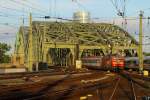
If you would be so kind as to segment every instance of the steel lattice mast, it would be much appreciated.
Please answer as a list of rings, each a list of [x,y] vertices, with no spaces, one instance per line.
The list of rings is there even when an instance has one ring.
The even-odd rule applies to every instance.
[[[143,13],[141,10],[139,17],[140,15],[139,24],[139,69],[141,73],[143,70],[143,45],[142,47],[143,43],[143,28],[142,30],[143,27],[142,22],[143,24],[142,18],[143,20]]]

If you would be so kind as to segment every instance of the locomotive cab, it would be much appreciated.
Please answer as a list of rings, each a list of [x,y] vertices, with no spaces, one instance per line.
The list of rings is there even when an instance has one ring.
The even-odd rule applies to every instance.
[[[114,55],[116,56],[112,56],[111,59],[111,64],[113,69],[118,72],[119,70],[124,69],[125,64],[125,60],[124,57],[123,57],[119,55]]]

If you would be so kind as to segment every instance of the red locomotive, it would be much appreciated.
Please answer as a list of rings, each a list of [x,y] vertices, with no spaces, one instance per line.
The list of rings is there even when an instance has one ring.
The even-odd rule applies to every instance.
[[[112,70],[113,69],[124,69],[125,64],[125,60],[124,57],[117,55],[110,55],[106,56],[100,56],[86,57],[82,58],[82,62],[83,66],[85,66],[89,68],[98,69]]]

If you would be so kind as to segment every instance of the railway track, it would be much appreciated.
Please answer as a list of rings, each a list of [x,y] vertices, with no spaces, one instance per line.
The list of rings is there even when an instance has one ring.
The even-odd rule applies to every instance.
[[[31,72],[17,73],[4,74],[0,74],[0,78],[1,80],[5,79],[3,80],[8,79],[22,78],[29,77],[27,78],[31,77],[38,76],[40,77],[43,76],[47,76],[51,75],[49,76],[57,75],[72,74],[80,73],[84,73],[91,72],[86,70],[87,71],[79,71],[81,72],[77,71],[70,71],[56,70],[50,70],[48,71],[43,71],[35,72]]]
[[[145,77],[142,75],[137,74],[133,73],[135,74],[129,73],[128,73],[125,71],[124,73],[123,71],[121,75],[126,78],[130,81],[131,81],[136,84],[140,86],[142,88],[143,88],[147,89],[150,94],[150,78],[149,77]]]
[[[99,79],[98,78],[94,79],[93,79],[95,75],[101,76],[103,76],[97,73],[93,73],[89,75],[87,74],[83,75],[79,75],[67,74],[68,75],[64,77],[52,82],[44,82],[44,81],[40,84],[34,84],[30,86],[29,85],[25,86],[25,85],[21,87],[16,86],[13,88],[9,87],[7,91],[7,89],[4,89],[4,91],[1,90],[0,92],[4,92],[1,94],[0,93],[0,98],[1,100],[5,100],[16,99],[17,97],[17,100],[24,99],[35,100],[41,98],[45,98],[51,97],[56,98],[56,100],[60,98],[66,98],[66,96],[71,95],[72,95],[71,92],[68,93],[67,91],[72,91],[75,95],[76,91],[80,92],[82,90],[83,92],[86,88],[87,89],[95,88],[101,84],[99,83],[103,81],[101,80],[105,80],[105,78]],[[105,83],[108,83],[107,76],[106,78],[107,82]],[[46,100],[48,99],[44,99]],[[53,100],[55,100],[54,98]]]
[[[49,71],[45,71],[33,72],[28,72],[16,73],[12,73],[0,74],[0,78],[1,80],[4,79],[10,79],[17,78],[26,77],[38,75],[36,76],[45,75],[46,75],[53,72],[57,72],[61,73],[59,71],[51,70],[47,70]]]
[[[127,73],[127,71],[123,71],[125,72],[121,72],[121,76],[127,80],[129,81],[127,82],[129,82],[131,86],[132,95],[131,98],[132,96],[131,100],[138,100],[142,99],[143,96],[144,97],[146,94],[149,98],[150,94],[150,81],[148,77],[144,77],[138,74],[134,74],[134,75],[131,73]],[[138,98],[138,97],[142,97],[140,98]],[[143,91],[142,93],[140,92]],[[143,93],[145,94],[142,94]]]
[[[145,83],[144,79],[144,83],[140,81],[143,79],[137,79],[125,73],[121,73],[119,74],[118,74],[115,83],[114,81],[111,87],[110,87],[99,89],[98,87],[98,91],[101,91],[98,94],[98,98],[96,97],[95,96],[94,100],[142,100],[142,98],[149,98],[150,94],[150,87],[149,89],[147,85],[145,85]],[[143,100],[147,100],[149,99],[145,99]]]
[[[83,92],[91,90],[94,90],[98,88],[103,88],[111,86],[113,84],[109,81],[101,82],[97,81],[96,84],[94,81],[96,80],[86,80],[88,81],[84,81],[83,84],[74,84],[70,86],[69,86],[64,89],[53,91],[49,91],[46,93],[48,94],[38,95],[27,99],[32,100],[41,99],[45,98],[45,100],[48,99],[53,98],[53,100],[62,100],[71,99],[74,95],[76,98],[77,93],[78,95],[81,94]]]
[[[136,77],[130,73],[122,72],[118,74],[116,73],[108,73],[100,71],[101,72],[96,71],[92,71],[90,74],[82,73],[75,74],[71,73],[65,74],[58,79],[52,80],[48,80],[48,79],[38,82],[36,82],[32,84],[26,84],[24,85],[3,87],[0,91],[0,100],[11,100],[9,99],[16,100],[14,99],[21,100],[71,100],[79,100],[81,96],[85,96],[88,100],[140,100],[143,98],[148,98],[150,95],[149,87],[142,82],[149,82],[149,80],[144,80],[141,78]]]
[[[127,74],[131,77],[141,79],[145,81],[150,81],[150,77],[146,77],[141,74],[138,74],[138,72],[135,72],[125,71],[122,73]]]

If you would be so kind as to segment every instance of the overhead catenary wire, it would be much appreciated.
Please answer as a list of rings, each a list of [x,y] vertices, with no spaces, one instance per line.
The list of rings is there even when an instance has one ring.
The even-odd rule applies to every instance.
[[[15,35],[11,36],[0,36],[0,39],[12,38],[15,38],[17,36]]]
[[[127,0],[110,0],[110,1],[115,8],[117,12],[117,15],[123,18],[122,22],[122,26],[126,31],[127,25],[127,21],[126,16],[127,18],[126,14],[126,10]],[[114,23],[114,22],[113,21],[113,23]]]
[[[13,15],[15,14],[8,14],[6,13],[5,9],[8,10],[19,13],[26,13],[27,17],[24,17],[24,19],[28,19],[28,17],[29,11],[24,10],[26,11],[23,12],[22,10],[13,8],[0,5],[0,8],[2,8],[0,12],[0,14],[1,12],[0,17],[3,17],[13,18],[20,19],[18,18],[22,17],[24,16],[21,14],[15,15],[17,14]],[[40,13],[38,13],[32,12],[33,16],[33,18],[37,18],[39,16],[44,16]],[[4,10],[2,10],[3,8]],[[4,13],[4,11],[5,11],[5,12]],[[38,15],[38,16],[37,17],[37,15]]]
[[[11,6],[6,6],[5,4],[3,5],[1,3],[0,8],[6,9],[6,10],[10,10],[14,12],[17,12],[17,13],[29,13],[29,12],[32,12],[33,15],[41,15],[42,16],[42,15],[45,15],[45,13],[42,12],[40,12],[37,10],[36,12],[35,11],[31,11],[29,9],[27,10],[27,9],[24,9],[24,11],[19,8],[22,8],[24,5],[21,5],[20,7],[17,7],[17,8],[13,8],[16,7],[16,5],[18,6],[18,4],[13,2],[11,0],[8,0],[17,5],[16,5],[14,5],[14,7],[11,7]],[[5,13],[6,12],[5,10],[2,11],[1,12]],[[11,2],[7,3],[8,4]],[[12,5],[12,4],[11,5]],[[5,6],[4,5],[5,5]],[[2,10],[2,9],[1,10]],[[5,12],[4,11],[5,11]],[[38,12],[37,12],[38,11]],[[42,13],[43,13],[43,14]]]
[[[0,5],[0,9],[1,8],[9,10],[16,12],[17,12],[20,13],[18,12],[22,13],[22,10],[17,9],[4,6]],[[32,12],[32,14],[42,15],[41,16],[44,14]],[[25,13],[29,13],[29,11],[24,11]]]
[[[85,6],[83,6],[80,2],[79,4],[78,0],[72,0],[72,2],[76,3],[78,7],[84,9],[86,11],[88,11]]]
[[[12,19],[20,19],[21,15],[20,16],[20,17],[13,15],[1,15],[0,13],[0,17],[2,17]],[[29,19],[27,17],[23,19]]]
[[[117,1],[113,2],[113,0],[110,0],[110,1],[117,11],[118,12],[119,12],[118,7],[116,4],[117,4]]]
[[[20,26],[14,23],[9,23],[11,22],[7,23],[2,23],[1,21],[0,25],[2,25],[12,27],[16,29],[16,28],[20,28],[18,27]]]
[[[0,36],[0,40],[9,39],[15,39],[17,37],[13,37],[1,38]]]
[[[49,13],[44,10],[37,8],[36,8],[31,5],[29,5],[25,3],[16,1],[17,0],[10,0],[10,1],[15,3],[20,4],[23,6],[29,7],[30,9],[35,10],[41,13],[43,13],[43,14],[47,13]],[[44,12],[45,12],[46,13],[44,13]]]
[[[144,37],[149,38],[150,36],[146,35],[141,36]],[[140,35],[136,33],[133,35],[135,35],[139,36]]]
[[[138,18],[126,18],[126,20],[136,20],[140,18]],[[63,18],[57,18],[55,19],[60,19],[64,20]],[[17,10],[18,11],[17,9],[10,8],[13,10]],[[64,19],[67,20],[71,21],[70,20],[70,19]],[[147,18],[145,18],[145,19],[149,19]],[[13,1],[14,1],[15,0],[13,0]],[[6,7],[5,6],[5,8],[6,8]],[[143,18],[143,19],[144,19],[144,18]]]
[[[65,20],[65,21],[74,21],[73,19],[69,19],[69,18],[62,18],[62,17],[50,17],[50,16],[44,16],[44,17],[34,17],[34,18],[45,18],[46,19],[52,18],[53,19]],[[126,18],[126,20],[138,20],[138,18],[137,17]],[[7,15],[0,15],[0,16],[2,16],[2,17],[8,17],[8,18],[11,17],[11,16],[7,16]],[[146,17],[142,19],[150,19]],[[96,18],[96,19],[101,19],[101,18]],[[12,16],[12,17],[15,17],[15,16]],[[119,19],[119,18],[116,18],[116,19]],[[28,19],[27,17],[26,19]],[[94,19],[94,18],[93,18]],[[103,19],[103,18],[102,18]],[[115,18],[114,19],[115,19]],[[146,37],[146,36],[145,37]]]
[[[126,20],[135,20],[140,18],[126,18]],[[25,4],[21,2],[17,2],[16,0],[8,0],[11,1],[21,4],[19,3],[23,4]],[[27,1],[22,1],[25,2],[29,2],[29,0],[25,0]],[[10,8],[13,10],[17,10],[18,11],[17,9]],[[79,1],[75,0],[74,1],[78,3],[78,2]],[[117,3],[117,0],[115,0],[116,2],[114,3]],[[149,7],[148,9],[150,9]],[[112,1],[113,0],[111,0],[111,1]],[[31,1],[30,2],[31,4]],[[32,4],[33,4],[33,3],[32,2]],[[29,5],[28,4],[28,6],[29,6]],[[6,8],[6,7],[5,6],[5,8]],[[36,9],[37,9],[37,8],[36,7]],[[63,19],[63,18],[62,17],[62,19]],[[143,19],[144,19],[144,18],[143,17]],[[148,18],[147,17],[147,19],[148,19]]]
[[[143,9],[142,9],[129,13],[128,16],[135,15],[135,14],[139,14],[141,10],[142,11],[145,12],[149,10],[150,10],[150,8],[145,8]]]
[[[59,20],[65,20],[65,21],[74,21],[73,19],[69,19],[69,18],[57,17],[55,16],[55,17],[51,17],[51,18],[59,19]],[[138,17],[128,17],[126,18],[127,20],[137,20],[140,19]],[[7,16],[7,15],[4,15],[6,17],[10,18],[11,17],[11,15],[9,15]],[[41,18],[40,16],[39,17],[35,17],[35,18]],[[142,18],[147,20],[148,18]],[[143,44],[143,45],[149,45],[149,44]],[[118,17],[115,18],[114,19],[118,19]],[[102,18],[99,18],[99,19],[102,19]],[[122,18],[119,18],[119,19],[122,19]],[[19,12],[18,10],[17,12]],[[22,11],[20,11],[21,13]],[[43,16],[42,18],[44,18]],[[26,19],[28,19],[27,17]],[[8,26],[10,26],[10,24]],[[6,24],[5,25],[7,26]],[[14,9],[14,8],[13,8]],[[33,13],[34,13],[34,12]],[[38,13],[37,13],[38,14]],[[3,15],[2,15],[3,16]],[[93,18],[94,19],[94,18]]]
[[[127,0],[110,0],[110,1],[115,8],[117,12],[117,15],[122,17],[123,18],[127,17],[126,16],[126,4]]]
[[[31,1],[32,0],[26,0],[23,2],[27,2],[27,3],[32,5],[33,7],[33,5],[39,8],[44,9],[47,11],[48,11],[48,9],[44,7],[43,6]]]
[[[0,17],[10,18],[15,19],[19,19],[23,17],[25,20],[28,20],[29,19],[27,14],[26,17],[22,15],[12,15],[8,14],[10,15],[4,14],[0,14]],[[33,18],[41,18],[38,16],[33,16]],[[25,21],[27,22],[29,21]]]

